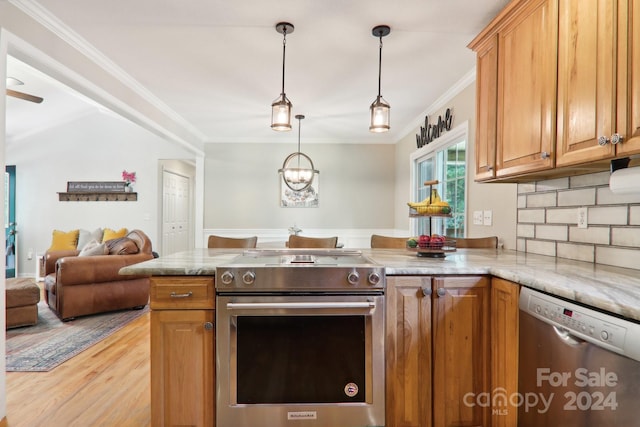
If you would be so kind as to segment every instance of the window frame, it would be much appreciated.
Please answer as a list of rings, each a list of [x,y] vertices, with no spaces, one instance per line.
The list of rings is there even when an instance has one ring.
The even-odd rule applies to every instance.
[[[417,182],[418,172],[418,163],[430,157],[437,161],[436,156],[438,152],[443,151],[452,146],[462,141],[466,141],[465,172],[465,183],[464,198],[465,210],[463,218],[464,224],[464,234],[467,235],[468,225],[468,216],[469,162],[469,150],[470,146],[469,135],[469,122],[465,121],[442,135],[436,140],[431,143],[419,148],[410,154],[410,178],[409,182],[410,188],[411,201],[417,201],[419,188],[423,184]],[[423,219],[418,217],[412,217],[410,223],[411,235],[418,235],[418,221]],[[439,186],[443,185],[442,181]]]

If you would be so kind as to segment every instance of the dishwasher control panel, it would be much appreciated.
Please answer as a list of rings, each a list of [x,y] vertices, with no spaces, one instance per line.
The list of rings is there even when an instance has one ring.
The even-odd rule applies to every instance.
[[[610,350],[640,360],[640,347],[636,343],[640,337],[640,324],[636,323],[610,315],[539,292],[523,287],[520,296],[520,309],[541,320],[554,326],[562,331]]]

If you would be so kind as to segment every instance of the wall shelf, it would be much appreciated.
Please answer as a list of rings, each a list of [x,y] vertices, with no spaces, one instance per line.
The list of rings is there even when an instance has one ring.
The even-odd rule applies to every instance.
[[[59,201],[137,201],[137,192],[58,192],[59,197]]]

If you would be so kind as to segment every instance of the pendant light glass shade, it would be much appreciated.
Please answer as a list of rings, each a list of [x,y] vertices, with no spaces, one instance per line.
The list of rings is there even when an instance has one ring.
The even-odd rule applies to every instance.
[[[291,114],[292,104],[286,96],[285,93],[281,93],[280,97],[272,103],[272,108],[271,129],[278,131],[288,131],[292,129],[291,122]]]
[[[374,36],[379,38],[379,64],[378,87],[378,94],[375,100],[370,107],[370,125],[369,130],[376,133],[385,132],[390,129],[390,105],[381,97],[381,73],[382,51],[382,37],[387,36],[390,32],[390,27],[385,25],[381,25],[373,28],[372,33]]]
[[[283,35],[282,88],[280,95],[272,104],[271,128],[276,131],[290,131],[292,127],[291,124],[291,116],[292,104],[287,97],[285,93],[285,73],[286,35],[294,32],[294,27],[292,24],[285,22],[281,22],[276,25],[276,31]]]
[[[279,171],[283,178],[285,184],[290,189],[297,192],[306,190],[312,185],[315,175],[319,173],[315,168],[313,163],[310,157],[300,151],[300,121],[306,117],[303,115],[296,115],[295,118],[299,121],[298,144],[298,151],[289,155],[285,160],[282,167]]]
[[[390,105],[380,96],[378,96],[375,101],[371,104],[370,109],[371,118],[370,119],[370,125],[369,130],[376,133],[389,131],[390,127]]]

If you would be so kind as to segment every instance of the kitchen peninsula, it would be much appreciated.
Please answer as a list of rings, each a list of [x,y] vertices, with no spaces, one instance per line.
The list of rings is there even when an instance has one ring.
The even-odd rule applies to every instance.
[[[386,274],[394,276],[419,275],[488,275],[500,278],[629,318],[640,321],[640,273],[636,270],[615,267],[507,250],[469,249],[459,249],[442,259],[419,258],[409,251],[382,249],[361,249],[361,253],[386,268]],[[142,274],[154,276],[215,276],[216,267],[241,254],[244,250],[226,249],[208,249],[204,248],[174,254],[123,268],[120,274]]]
[[[362,249],[362,254],[386,269],[386,335],[384,341],[373,343],[375,353],[383,344],[386,370],[386,425],[420,426],[425,419],[437,420],[436,425],[452,425],[462,418],[476,425],[515,425],[516,408],[501,414],[479,405],[471,408],[462,404],[462,396],[471,390],[476,393],[500,387],[512,392],[517,392],[518,302],[519,285],[536,289],[638,321],[640,316],[640,280],[636,271],[504,250],[461,249],[441,259],[421,258],[406,250]],[[124,268],[121,274],[143,274],[152,276],[151,302],[152,370],[152,408],[154,425],[215,425],[215,393],[228,393],[216,380],[216,336],[221,323],[216,323],[214,278],[217,269],[242,254],[243,250],[197,249],[160,258]],[[451,357],[455,357],[455,363],[445,363]],[[406,405],[407,399],[418,404]]]

